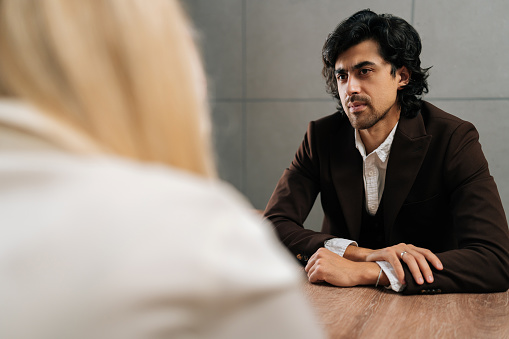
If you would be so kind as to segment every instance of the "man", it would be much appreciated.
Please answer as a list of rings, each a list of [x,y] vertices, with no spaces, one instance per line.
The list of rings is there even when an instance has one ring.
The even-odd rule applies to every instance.
[[[383,285],[408,294],[421,293],[484,292],[506,291],[509,287],[509,233],[505,215],[497,189],[478,141],[478,134],[473,125],[449,114],[420,99],[420,95],[427,92],[427,70],[420,67],[421,42],[418,33],[403,19],[389,15],[380,15],[365,9],[340,23],[327,39],[323,48],[323,71],[329,91],[338,102],[339,112],[310,123],[306,135],[289,168],[285,170],[265,210],[265,215],[274,225],[281,240],[299,260],[306,264],[305,269],[311,282],[327,282],[337,286]],[[303,229],[303,224],[319,192],[325,216],[321,233]]]

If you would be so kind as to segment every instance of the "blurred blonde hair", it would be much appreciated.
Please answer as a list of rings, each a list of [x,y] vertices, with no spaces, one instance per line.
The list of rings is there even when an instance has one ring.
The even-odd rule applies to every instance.
[[[101,151],[144,161],[160,162],[209,177],[214,176],[210,139],[210,124],[206,102],[204,73],[192,36],[191,28],[177,0],[0,0],[0,96],[20,98],[33,104],[79,133],[91,138]]]

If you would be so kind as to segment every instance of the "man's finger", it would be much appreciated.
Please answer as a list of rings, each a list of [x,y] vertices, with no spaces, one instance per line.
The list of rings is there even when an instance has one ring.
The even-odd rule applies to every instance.
[[[425,256],[428,262],[429,261],[436,269],[441,270],[443,269],[443,265],[440,260],[435,254],[430,251]]]
[[[405,281],[404,276],[405,276],[403,267],[402,266],[399,258],[396,255],[391,258],[392,260],[389,261],[393,268],[395,272],[397,277],[401,284],[405,284]]]
[[[424,277],[424,278],[428,283],[432,283],[434,280],[432,272],[430,267],[429,266],[427,259],[423,254],[416,252],[411,252],[411,253],[414,257],[417,263],[418,267],[418,268]]]
[[[316,259],[316,251],[315,254],[312,255],[307,262],[307,263],[304,269],[307,274],[308,272],[312,266],[313,266]]]
[[[323,275],[321,271],[315,266],[317,265],[313,265],[310,269],[308,274],[308,278],[309,282],[314,283],[318,282],[322,282],[324,281],[322,275]]]
[[[407,265],[416,283],[420,285],[424,283],[423,277],[422,277],[420,269],[415,258],[411,253],[407,252],[403,257],[403,260]]]
[[[433,252],[428,249],[417,247],[412,245],[413,249],[423,255],[426,259],[428,261],[433,265],[436,269],[441,270],[443,269],[443,265],[438,257]]]

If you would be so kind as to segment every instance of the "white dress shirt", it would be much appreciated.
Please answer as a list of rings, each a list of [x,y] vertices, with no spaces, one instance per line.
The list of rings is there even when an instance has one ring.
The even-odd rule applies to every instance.
[[[366,211],[372,216],[376,214],[384,191],[387,165],[392,144],[398,124],[397,122],[388,136],[380,146],[369,154],[366,155],[366,151],[358,130],[355,130],[355,145],[362,157],[363,161],[363,177],[365,192],[365,201]],[[346,249],[349,245],[359,246],[356,242],[351,240],[340,238],[336,238],[325,241],[325,247],[333,252],[343,256]],[[390,288],[397,292],[403,291],[404,287],[399,281],[391,264],[384,261],[377,261],[377,262],[388,278],[391,284]]]
[[[395,133],[398,123],[396,124],[384,142],[376,149],[366,156],[366,151],[358,130],[355,130],[355,141],[356,147],[361,155],[363,160],[363,174],[365,193],[366,210],[372,216],[376,214],[379,204],[381,200],[385,185],[386,170],[390,151]]]

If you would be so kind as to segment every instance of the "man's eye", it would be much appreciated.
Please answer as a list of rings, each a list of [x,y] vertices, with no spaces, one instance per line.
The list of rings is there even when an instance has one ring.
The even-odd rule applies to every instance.
[[[347,75],[345,74],[338,74],[337,77],[338,80],[345,80],[347,79]]]
[[[367,75],[371,70],[366,68],[364,69],[360,69],[360,74],[363,75]]]

